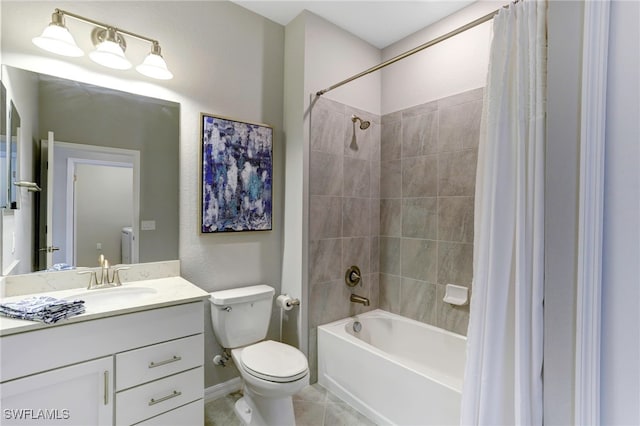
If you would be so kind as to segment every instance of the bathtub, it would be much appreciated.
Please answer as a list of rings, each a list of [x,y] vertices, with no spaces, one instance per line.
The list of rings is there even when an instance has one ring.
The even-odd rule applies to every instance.
[[[330,323],[318,327],[318,381],[323,386],[379,425],[432,425],[459,424],[461,393],[466,352],[466,337],[378,309],[364,314]],[[359,321],[362,327],[358,333],[354,331],[354,321]]]

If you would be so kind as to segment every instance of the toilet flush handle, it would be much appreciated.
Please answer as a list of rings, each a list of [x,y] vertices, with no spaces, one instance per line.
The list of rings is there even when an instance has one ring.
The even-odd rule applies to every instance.
[[[231,306],[226,306],[222,308],[221,309],[227,312],[229,312],[233,309],[232,308]]]

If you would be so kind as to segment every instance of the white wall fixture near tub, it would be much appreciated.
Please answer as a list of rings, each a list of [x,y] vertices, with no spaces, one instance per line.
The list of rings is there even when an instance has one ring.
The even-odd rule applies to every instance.
[[[454,305],[466,305],[468,302],[468,289],[467,287],[450,284],[447,284],[445,288],[445,295],[443,299],[444,302]]]

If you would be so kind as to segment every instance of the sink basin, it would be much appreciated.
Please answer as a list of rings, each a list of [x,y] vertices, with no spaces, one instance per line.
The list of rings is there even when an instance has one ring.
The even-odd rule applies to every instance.
[[[86,306],[101,304],[101,305],[125,302],[140,302],[147,298],[153,297],[157,293],[156,289],[144,287],[130,287],[117,287],[84,291],[72,296],[64,297],[68,300],[83,300]]]

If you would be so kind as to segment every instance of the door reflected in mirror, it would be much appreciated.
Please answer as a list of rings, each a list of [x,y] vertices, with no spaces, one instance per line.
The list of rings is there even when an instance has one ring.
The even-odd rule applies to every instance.
[[[19,208],[18,188],[14,183],[19,180],[18,176],[19,172],[18,167],[18,156],[19,134],[21,122],[20,115],[13,101],[10,102],[9,119],[10,136],[8,140],[7,154],[8,156],[8,172],[9,178],[7,198],[9,207],[14,210]]]
[[[7,153],[7,111],[6,107],[7,103],[6,90],[4,83],[0,82],[0,209],[7,207],[8,178]]]
[[[140,96],[59,78],[6,67],[13,73],[25,73],[26,77],[12,80],[33,82],[36,86],[31,92],[37,93],[37,111],[20,111],[22,118],[31,113],[35,124],[31,142],[33,176],[43,191],[27,195],[34,196],[32,230],[16,229],[16,236],[33,234],[33,271],[64,267],[97,266],[99,255],[105,255],[110,264],[160,261],[178,259],[178,234],[179,104],[163,100]],[[155,224],[155,229],[140,230],[141,221]],[[21,91],[9,90],[13,94]]]

